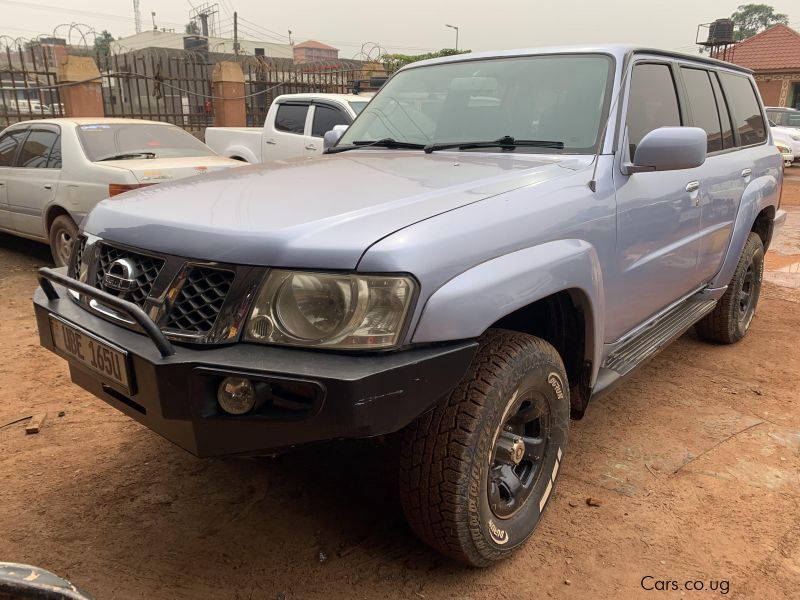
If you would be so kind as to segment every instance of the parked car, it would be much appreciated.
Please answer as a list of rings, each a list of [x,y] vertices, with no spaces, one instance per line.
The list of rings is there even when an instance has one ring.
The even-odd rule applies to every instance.
[[[236,161],[220,157],[189,133],[170,124],[149,121],[103,118],[73,118],[69,119],[47,119],[22,122],[6,128],[0,135],[0,230],[49,243],[56,266],[67,265],[78,223],[98,201],[131,189],[241,165]]]
[[[400,433],[400,497],[412,529],[432,547],[469,565],[484,566],[508,556],[530,537],[550,499],[566,458],[570,417],[582,418],[590,400],[609,391],[693,325],[701,338],[720,345],[741,341],[753,322],[761,287],[764,253],[787,214],[779,208],[783,169],[750,70],[704,57],[616,45],[469,53],[417,63],[397,71],[325,156],[299,161],[277,161],[146,189],[100,204],[86,219],[67,275],[44,268],[34,300],[41,344],[68,361],[73,382],[180,446],[200,456],[270,453],[317,441]]]
[[[785,166],[789,167],[794,163],[795,157],[791,148],[784,142],[776,140],[775,144],[782,157],[784,161]]]
[[[774,139],[790,149],[796,160],[800,159],[800,110],[790,108],[768,107],[766,109],[768,120],[772,133]]]
[[[250,163],[255,163],[322,154],[323,148],[322,137],[336,125],[349,125],[358,114],[367,104],[370,98],[362,95],[308,93],[284,95],[277,97],[270,107],[262,128],[235,128],[211,127],[206,129],[205,140],[209,147],[221,155]]]

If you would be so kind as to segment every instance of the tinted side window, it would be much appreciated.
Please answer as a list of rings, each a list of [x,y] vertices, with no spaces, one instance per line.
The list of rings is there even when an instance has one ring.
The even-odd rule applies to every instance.
[[[277,130],[298,134],[303,134],[309,105],[281,104],[278,108],[275,125]]]
[[[655,129],[665,126],[678,126],[682,124],[676,90],[670,67],[663,64],[638,64],[633,67],[627,117],[628,139],[631,157],[635,155],[635,148],[646,134]]]
[[[748,78],[727,73],[720,73],[725,93],[734,121],[735,126],[739,133],[740,139],[740,145],[745,146],[760,143],[766,141],[766,127],[755,92]]]
[[[326,132],[332,130],[335,125],[349,125],[350,119],[339,109],[323,105],[316,105],[313,119],[312,130],[312,136],[317,137],[323,137]]]
[[[689,68],[681,68],[682,77],[685,82],[688,102],[692,118],[692,124],[705,130],[707,137],[707,152],[714,152],[723,149],[720,119],[718,114],[717,105],[708,72],[704,70]]]
[[[32,130],[25,142],[19,155],[17,162],[17,166],[25,168],[46,168],[48,165],[48,159],[52,148],[58,137],[58,134],[52,131],[38,130]]]
[[[60,135],[58,135],[51,149],[47,164],[47,168],[59,169],[62,167],[62,163],[61,142]]]
[[[712,87],[716,98],[722,129],[723,149],[731,148],[735,145],[733,136],[732,121],[729,110],[716,73],[710,73]]]
[[[27,133],[27,129],[23,130],[18,130],[8,133],[0,138],[0,167],[8,167],[13,166],[13,162],[16,155],[19,144]]]

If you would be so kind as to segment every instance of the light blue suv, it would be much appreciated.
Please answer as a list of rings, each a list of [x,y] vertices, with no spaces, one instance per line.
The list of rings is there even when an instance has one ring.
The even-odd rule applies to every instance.
[[[751,72],[716,60],[627,46],[533,49],[465,55],[412,64],[395,74],[346,131],[328,132],[326,156],[256,165],[139,190],[103,202],[86,218],[68,272],[42,269],[35,305],[42,344],[68,360],[73,382],[196,455],[264,454],[315,441],[401,433],[401,498],[411,526],[426,543],[457,560],[481,567],[510,554],[530,536],[551,496],[565,457],[570,418],[581,418],[591,398],[608,391],[691,326],[709,342],[728,344],[742,339],[753,321],[761,285],[764,253],[786,214],[779,209],[783,164],[771,138]]]

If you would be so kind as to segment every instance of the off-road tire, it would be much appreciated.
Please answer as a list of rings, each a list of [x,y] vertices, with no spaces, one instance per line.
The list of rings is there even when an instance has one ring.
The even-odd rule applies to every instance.
[[[402,505],[408,521],[415,533],[431,547],[456,560],[471,566],[485,566],[508,556],[521,546],[532,534],[551,495],[566,448],[570,411],[569,386],[562,360],[556,350],[544,340],[529,335],[503,330],[489,330],[479,341],[479,348],[465,377],[454,390],[431,410],[420,417],[404,431],[401,443],[400,486]],[[515,398],[525,390],[532,390],[551,411],[552,425],[541,460],[541,469],[533,480],[528,497],[513,516],[498,519],[489,504],[488,477],[493,447],[508,412],[515,404]]]
[[[71,251],[72,246],[77,237],[78,231],[78,227],[70,217],[66,215],[60,215],[53,220],[48,233],[51,252],[55,266],[62,267],[67,265]]]
[[[723,344],[730,344],[740,341],[746,334],[752,322],[759,299],[763,274],[764,250],[760,237],[755,233],[751,232],[748,237],[731,281],[726,291],[712,312],[707,315],[695,325],[696,332],[703,340]],[[740,301],[743,288],[747,281],[748,271],[751,267],[753,279],[751,283],[753,286],[751,304],[746,314],[742,314]]]

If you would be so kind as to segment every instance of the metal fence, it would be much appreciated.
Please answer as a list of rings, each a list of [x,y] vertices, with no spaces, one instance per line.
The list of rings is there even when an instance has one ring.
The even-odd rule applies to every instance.
[[[247,126],[260,127],[264,122],[269,108],[275,97],[285,94],[304,93],[351,93],[354,82],[359,77],[360,69],[350,68],[340,62],[328,65],[314,63],[303,66],[290,66],[279,60],[272,60],[259,57],[241,61],[245,79]]]
[[[192,52],[148,49],[121,54],[98,57],[98,64],[102,77],[102,89],[105,113],[107,117],[137,118],[168,122],[179,126],[197,135],[202,135],[205,127],[213,125],[211,65],[204,54]]]
[[[0,45],[0,129],[21,121],[32,119],[58,117],[63,116],[63,108],[58,87],[53,87],[57,82],[55,56],[49,56],[48,48],[29,43],[22,45]]]

